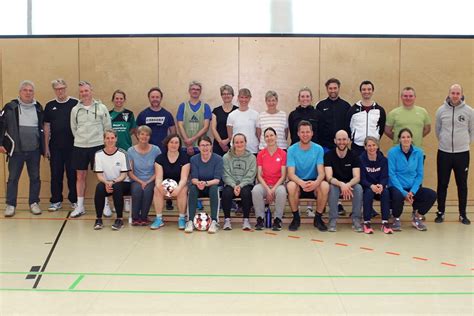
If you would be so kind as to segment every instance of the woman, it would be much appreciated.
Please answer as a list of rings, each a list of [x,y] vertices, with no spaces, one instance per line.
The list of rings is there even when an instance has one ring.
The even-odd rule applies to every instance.
[[[373,232],[370,221],[372,216],[373,202],[374,198],[380,200],[382,217],[382,225],[381,230],[386,234],[392,234],[393,232],[388,221],[390,214],[390,195],[387,188],[388,182],[388,163],[386,158],[379,150],[379,142],[377,138],[371,136],[367,136],[364,142],[365,151],[360,157],[361,165],[360,169],[361,177],[360,183],[363,189],[363,207],[364,225],[363,229],[366,234],[372,234]]]
[[[230,151],[223,156],[224,168],[223,178],[224,186],[222,194],[222,206],[225,218],[224,223],[224,230],[232,230],[230,214],[231,206],[233,198],[241,198],[243,213],[243,230],[250,230],[251,228],[249,220],[250,210],[252,206],[252,190],[256,174],[256,158],[251,152],[246,149],[247,144],[247,140],[245,135],[241,133],[237,133],[233,137],[232,141],[233,145]]]
[[[134,114],[131,110],[125,109],[124,105],[126,100],[126,95],[124,91],[119,90],[115,90],[112,96],[112,101],[115,107],[110,111],[109,111],[112,123],[112,127],[117,133],[118,139],[117,143],[118,147],[127,150],[132,146],[132,142],[131,135],[135,133],[136,127],[136,123]]]
[[[218,228],[218,220],[219,196],[218,187],[222,177],[223,167],[222,157],[212,152],[212,144],[211,139],[207,136],[202,136],[198,142],[198,146],[200,153],[191,157],[191,182],[189,186],[188,205],[189,217],[185,229],[185,233],[192,233],[194,228],[193,221],[196,211],[197,202],[199,197],[210,197],[210,202],[211,214],[212,222],[207,232],[212,234],[217,232]]]
[[[221,97],[223,101],[223,104],[212,111],[211,130],[214,138],[213,145],[213,152],[221,156],[222,156],[229,150],[230,144],[230,139],[227,132],[227,119],[230,113],[239,108],[231,103],[234,96],[234,91],[231,86],[226,84],[221,87],[220,88]]]
[[[103,228],[103,223],[102,219],[105,197],[112,195],[116,211],[117,218],[112,226],[112,230],[120,230],[123,226],[123,208],[124,206],[123,197],[130,194],[130,181],[127,174],[130,170],[129,160],[126,152],[116,146],[117,140],[117,135],[115,130],[111,129],[107,129],[104,133],[104,148],[95,154],[94,171],[97,175],[99,182],[96,187],[94,201],[97,218],[95,222],[94,229],[99,230]]]
[[[157,216],[150,229],[158,229],[164,225],[162,214],[165,197],[170,193],[163,188],[162,183],[164,179],[173,179],[178,185],[171,193],[169,197],[177,199],[177,203],[179,215],[178,222],[178,228],[181,230],[185,228],[186,221],[185,216],[187,204],[187,195],[188,191],[187,186],[188,178],[190,170],[189,156],[184,152],[180,150],[182,143],[181,138],[175,133],[167,136],[163,141],[163,148],[165,148],[165,152],[159,155],[155,161],[155,174],[156,178],[155,183],[154,205]]]
[[[265,149],[265,140],[262,131],[266,130],[268,127],[272,127],[275,131],[277,136],[277,146],[282,149],[286,150],[288,147],[287,139],[288,137],[288,123],[286,113],[277,109],[278,101],[278,94],[274,91],[269,90],[265,96],[265,101],[267,106],[267,110],[260,113],[257,120],[257,127],[256,129],[258,138],[260,142],[259,145],[259,150]]]
[[[298,125],[300,121],[305,120],[310,122],[312,126],[313,134],[312,141],[316,143],[317,141],[317,129],[318,113],[312,105],[313,96],[311,91],[308,87],[304,87],[299,90],[298,97],[299,106],[297,106],[295,110],[290,113],[288,119],[288,123],[291,141],[292,145],[299,141],[298,133]]]
[[[148,215],[151,204],[153,200],[153,195],[155,183],[154,161],[161,151],[158,147],[149,143],[152,131],[148,126],[142,125],[137,130],[137,134],[138,144],[129,148],[127,152],[129,158],[131,169],[128,176],[133,180],[131,184],[132,206],[132,226],[148,226]]]
[[[423,151],[419,148],[412,145],[412,132],[407,127],[399,131],[398,138],[400,144],[391,148],[388,153],[389,173],[389,188],[391,199],[392,214],[395,218],[391,228],[395,231],[401,231],[400,215],[402,214],[404,202],[413,206],[412,224],[415,228],[421,231],[428,230],[423,222],[423,216],[430,210],[436,199],[436,192],[428,188],[422,188],[424,162]]]
[[[287,192],[284,184],[286,177],[286,160],[287,156],[285,151],[277,146],[277,132],[271,127],[267,127],[263,134],[267,147],[260,151],[257,156],[257,179],[259,183],[255,185],[252,191],[252,199],[257,219],[255,229],[260,230],[264,228],[264,219],[265,199],[268,204],[275,202],[275,214],[272,227],[273,231],[279,231],[282,227],[282,219],[287,197]]]

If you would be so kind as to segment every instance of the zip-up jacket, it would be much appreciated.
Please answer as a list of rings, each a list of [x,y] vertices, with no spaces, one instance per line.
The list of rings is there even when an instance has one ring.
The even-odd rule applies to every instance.
[[[363,108],[361,101],[357,101],[348,111],[346,120],[347,124],[347,130],[350,134],[352,142],[359,146],[363,146],[365,138],[368,136],[372,136],[378,139],[382,137],[384,131],[386,120],[386,113],[382,106],[381,106],[374,101],[368,112]]]
[[[224,167],[223,176],[223,180],[224,184],[231,186],[233,188],[237,185],[243,187],[254,183],[257,171],[256,160],[255,156],[251,152],[247,150],[245,152],[242,156],[235,156],[235,150],[232,149],[223,156],[223,163]]]
[[[316,110],[311,104],[306,107],[302,107],[300,104],[296,109],[289,114],[288,121],[291,143],[291,145],[299,142],[299,136],[297,135],[298,129],[298,125],[300,121],[305,120],[310,122],[312,126],[313,134],[312,140],[314,143],[318,143],[318,137],[317,132],[318,126],[319,114]]]
[[[470,151],[470,145],[474,140],[474,112],[472,108],[463,102],[457,106],[452,106],[447,98],[443,105],[439,107],[436,113],[436,121],[435,132],[439,142],[438,146],[439,150],[449,153],[455,153]]]
[[[401,150],[401,145],[396,145],[388,151],[389,181],[389,187],[396,187],[405,197],[408,193],[410,191],[416,194],[422,183],[424,174],[424,168],[423,164],[424,158],[424,154],[422,149],[412,145],[412,152],[407,160],[405,153]]]
[[[321,146],[329,148],[335,148],[334,139],[336,132],[342,129],[346,129],[346,117],[347,113],[351,106],[348,102],[340,98],[333,100],[329,98],[322,100],[316,105],[316,109],[319,113],[319,117],[317,135]]]
[[[361,168],[360,166],[361,173],[361,177],[360,184],[365,188],[369,188],[373,184],[381,184],[385,188],[388,184],[388,163],[387,159],[382,152],[378,151],[377,153],[376,160],[374,161],[369,160],[368,155],[365,150],[360,156]]]
[[[16,98],[7,103],[4,107],[0,115],[0,144],[2,144],[4,137],[6,131],[9,134],[15,143],[15,147],[14,152],[21,152],[21,145],[19,119],[19,102]],[[35,102],[34,105],[36,109],[38,120],[38,130],[39,140],[38,140],[40,152],[43,156],[45,147],[44,144],[44,139],[43,120],[44,114],[42,106],[39,102]]]
[[[89,109],[86,109],[81,101],[72,109],[70,118],[71,130],[74,136],[74,147],[88,148],[103,145],[103,134],[106,129],[111,129],[111,119],[108,110],[104,104],[94,99],[93,102]]]

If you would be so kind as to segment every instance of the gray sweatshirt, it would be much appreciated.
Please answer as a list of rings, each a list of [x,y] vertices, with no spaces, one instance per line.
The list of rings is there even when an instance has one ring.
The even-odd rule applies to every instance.
[[[436,113],[436,121],[435,132],[439,142],[438,149],[444,152],[453,153],[465,152],[470,150],[470,145],[474,140],[474,113],[472,108],[463,101],[460,105],[456,106],[451,105],[448,98],[439,108]]]
[[[225,184],[230,186],[233,188],[237,185],[243,187],[250,184],[254,184],[257,170],[256,159],[254,155],[247,150],[245,151],[244,155],[240,156],[235,156],[235,152],[232,147],[223,157],[224,165],[223,180]]]
[[[18,98],[19,106],[19,134],[21,147],[21,151],[33,151],[39,148],[39,141],[38,118],[37,111],[35,106],[36,100],[32,103],[28,104],[24,103]]]

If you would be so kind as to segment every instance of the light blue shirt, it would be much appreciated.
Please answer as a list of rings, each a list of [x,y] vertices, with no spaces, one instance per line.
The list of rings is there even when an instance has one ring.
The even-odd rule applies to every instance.
[[[133,164],[133,172],[136,177],[143,181],[149,180],[153,175],[155,171],[154,166],[155,160],[158,155],[161,154],[161,150],[156,145],[151,145],[152,149],[146,154],[141,154],[135,150],[134,146],[130,147],[127,151],[129,159]]]
[[[287,155],[287,167],[295,167],[295,173],[300,179],[305,180],[312,180],[316,179],[318,175],[317,168],[318,165],[324,165],[324,152],[323,148],[319,145],[315,143],[311,142],[311,146],[308,150],[304,150],[300,148],[300,142],[298,142],[289,147]]]

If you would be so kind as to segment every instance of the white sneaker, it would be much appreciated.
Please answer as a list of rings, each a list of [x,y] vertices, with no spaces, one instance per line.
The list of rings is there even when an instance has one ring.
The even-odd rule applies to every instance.
[[[62,204],[61,202],[57,202],[55,203],[51,203],[48,209],[48,211],[53,212],[57,211],[62,208]]]
[[[194,229],[194,225],[192,221],[190,219],[186,224],[185,231],[184,229],[185,233],[192,233]]]
[[[244,218],[243,221],[242,229],[246,231],[247,231],[251,230],[251,226],[248,218]]]
[[[210,234],[213,234],[217,232],[218,231],[219,223],[218,225],[217,221],[213,220],[208,230],[209,235]]]
[[[226,230],[232,230],[231,219],[232,218],[225,218],[224,223],[223,229]]]
[[[131,202],[132,204],[131,198],[126,198],[124,201],[124,212],[130,213],[131,209]]]
[[[7,203],[4,214],[6,218],[7,217],[11,217],[14,216],[15,212],[15,207],[11,205],[8,205]]]
[[[104,207],[103,211],[103,215],[106,217],[111,217],[112,215],[112,211],[109,205],[107,203]]]
[[[71,209],[75,210],[73,209],[77,208],[78,204],[76,203],[71,203]]]
[[[80,207],[78,204],[76,207],[70,215],[71,218],[76,218],[81,216],[85,214],[86,213],[84,207]]]
[[[35,202],[30,205],[30,210],[32,214],[36,215],[40,215],[42,212],[38,204],[38,203]]]
[[[307,208],[307,212],[306,212],[308,217],[310,217],[314,218],[315,216],[315,214],[312,208],[308,206]]]

